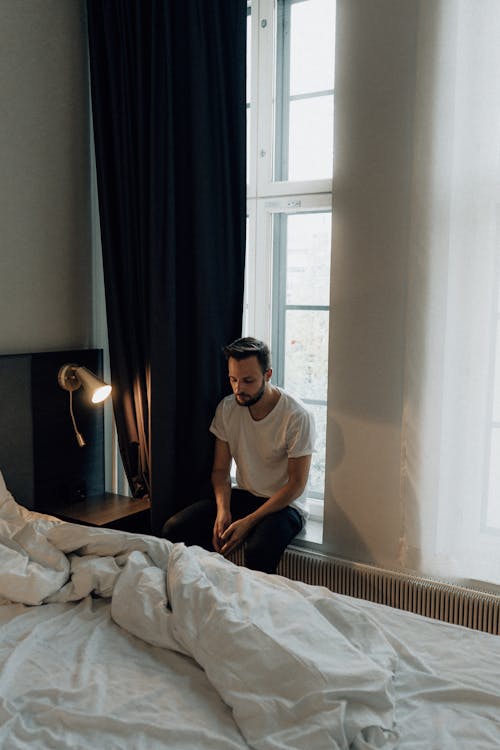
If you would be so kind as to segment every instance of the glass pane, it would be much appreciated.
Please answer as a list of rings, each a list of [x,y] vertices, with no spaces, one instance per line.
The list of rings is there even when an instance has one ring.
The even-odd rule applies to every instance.
[[[332,178],[333,168],[333,95],[290,101],[288,177],[290,181],[315,179]]]
[[[309,491],[323,495],[324,491],[325,467],[326,445],[326,419],[327,409],[326,405],[314,405],[306,404],[307,408],[313,413],[316,429],[316,450],[312,458],[311,468],[309,482]]]
[[[285,352],[284,385],[285,389],[303,399],[322,400],[326,402],[327,392],[328,357],[328,338],[329,316],[328,311],[309,310],[287,310],[285,318]]]
[[[275,181],[290,181],[331,179],[333,168],[333,139],[335,19],[336,0],[303,0],[296,2],[289,0],[279,0],[276,49],[275,148]]]
[[[335,0],[309,0],[305,2],[295,3],[291,5],[290,58],[290,92],[292,96],[296,94],[311,93],[315,91],[333,90],[334,84],[334,53],[335,31]]]
[[[488,495],[487,510],[487,526],[500,529],[500,463],[497,458],[500,454],[500,429],[494,429],[492,432],[490,458],[490,469]]]
[[[328,306],[330,293],[331,220],[331,213],[327,212],[289,215],[287,219],[287,235],[286,304],[291,305],[323,305]]]

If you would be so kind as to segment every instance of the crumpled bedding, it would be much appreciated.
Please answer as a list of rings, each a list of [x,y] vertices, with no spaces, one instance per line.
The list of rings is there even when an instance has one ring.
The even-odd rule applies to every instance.
[[[236,723],[249,746],[258,750],[347,750],[366,750],[397,747],[398,738],[394,716],[393,680],[397,656],[380,629],[360,612],[353,621],[352,608],[318,588],[293,584],[282,577],[256,573],[234,565],[217,554],[151,537],[63,523],[25,510],[4,490],[0,495],[0,599],[32,605],[79,601],[90,594],[110,599],[112,619],[126,631],[148,643],[191,656],[204,670],[214,688],[231,708]]]

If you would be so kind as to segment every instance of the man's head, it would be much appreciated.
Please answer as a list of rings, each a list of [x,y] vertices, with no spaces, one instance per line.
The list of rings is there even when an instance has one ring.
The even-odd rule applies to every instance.
[[[238,339],[227,346],[223,350],[228,362],[229,379],[238,405],[249,407],[255,404],[262,398],[272,374],[269,347],[263,342],[251,337]]]
[[[239,361],[255,356],[256,357],[263,374],[271,369],[271,359],[269,347],[264,342],[252,337],[238,338],[230,344],[224,347],[223,351],[226,359],[233,358]]]

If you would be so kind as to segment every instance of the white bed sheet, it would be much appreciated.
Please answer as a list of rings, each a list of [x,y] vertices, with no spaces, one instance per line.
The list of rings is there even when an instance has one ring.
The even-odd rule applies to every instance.
[[[404,750],[490,750],[500,747],[499,638],[334,594],[323,589],[237,568],[217,555],[152,538],[63,524],[28,513],[0,491],[0,596],[36,604],[43,589],[43,605],[4,604],[0,611],[0,747],[10,750],[21,748],[172,748],[190,750],[237,748],[325,750],[399,747]]]
[[[500,637],[363,601],[353,600],[354,605],[377,623],[398,655],[398,666],[395,677],[396,707],[396,724],[400,730],[400,750],[492,750],[500,748]]]
[[[151,646],[129,634],[112,621],[109,601],[87,597],[78,604],[52,604],[24,608],[20,605],[4,605],[0,610],[0,745],[3,750],[68,750],[158,750],[166,748],[181,748],[185,750],[241,750],[248,747],[232,718],[231,711],[214,690],[202,669],[190,658],[168,650]]]
[[[163,648],[153,647],[123,630],[112,621],[109,602],[104,600],[88,597],[76,604],[51,604],[31,608],[17,604],[0,606],[0,747],[12,750],[19,748],[144,748],[240,749],[248,747],[232,718],[231,711],[214,690],[203,670],[190,658]],[[500,747],[499,638],[360,601],[346,599],[352,607],[374,618],[398,653],[399,663],[396,675],[396,721],[400,734],[400,750],[492,750]]]

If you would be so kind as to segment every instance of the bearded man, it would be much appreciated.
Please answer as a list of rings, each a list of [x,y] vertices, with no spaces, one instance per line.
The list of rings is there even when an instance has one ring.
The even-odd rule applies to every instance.
[[[214,498],[196,502],[173,516],[165,524],[162,535],[172,541],[198,545],[226,556],[240,545],[244,544],[244,562],[247,567],[274,574],[284,549],[301,530],[307,516],[307,486],[315,435],[313,417],[299,400],[271,383],[272,372],[269,347],[263,342],[248,336],[238,339],[224,348],[232,394],[224,398],[217,407],[210,429],[215,436],[214,458],[211,476]],[[236,468],[236,485],[232,487],[231,470],[233,460]]]

